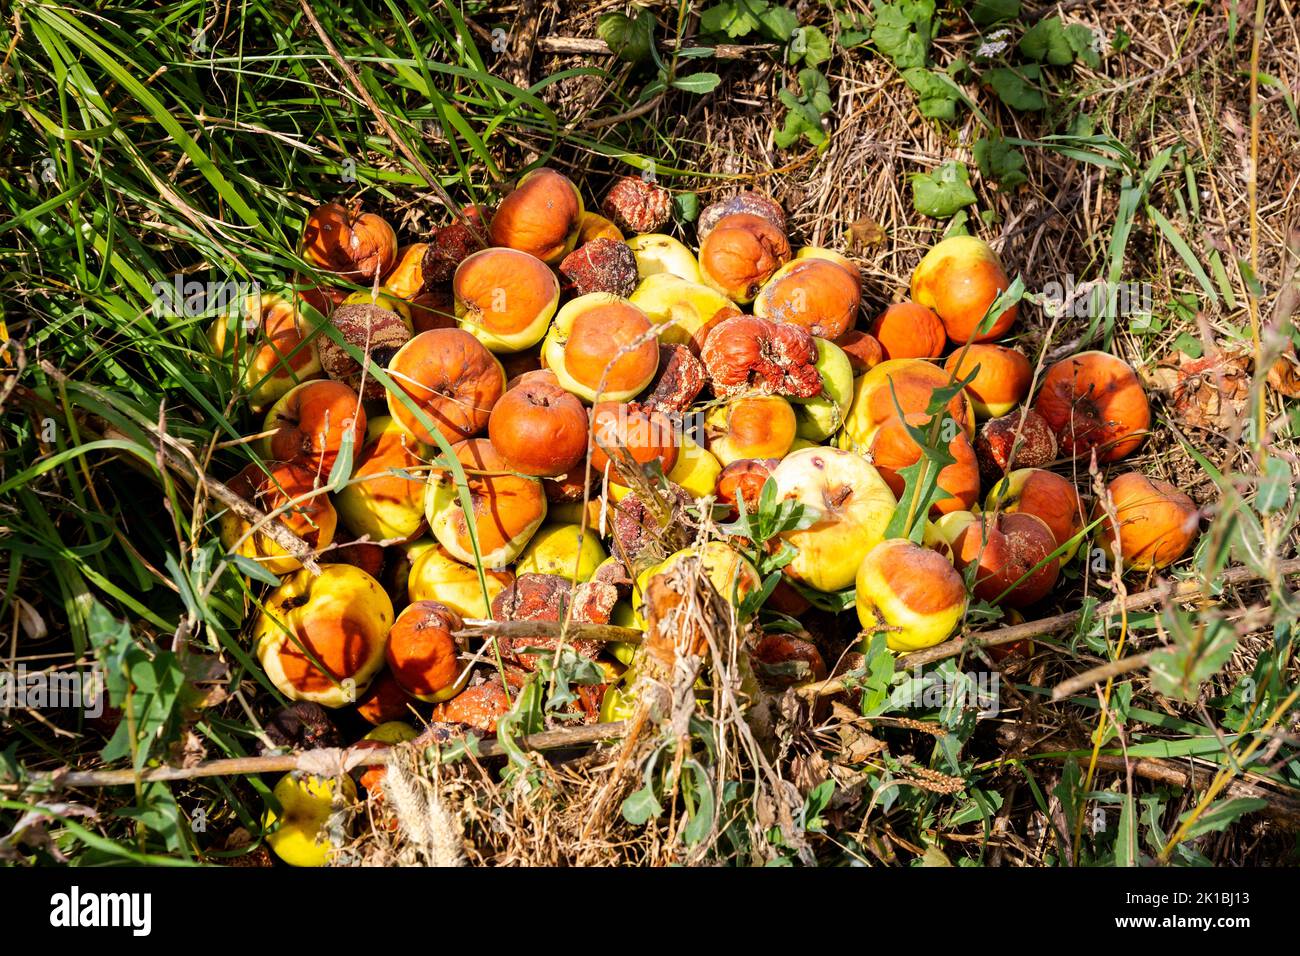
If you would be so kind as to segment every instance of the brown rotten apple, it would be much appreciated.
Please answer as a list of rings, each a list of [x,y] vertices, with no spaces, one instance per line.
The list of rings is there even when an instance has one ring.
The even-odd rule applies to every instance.
[[[1022,608],[1037,602],[1051,591],[1059,575],[1059,559],[1051,556],[1058,545],[1053,532],[1041,518],[1025,512],[986,514],[966,526],[953,542],[955,564],[960,570],[976,563],[974,595],[981,600],[1004,603],[1015,608]]]
[[[486,427],[492,408],[505,391],[505,373],[500,363],[478,339],[462,329],[433,329],[418,334],[391,359],[388,371],[398,389],[418,407],[447,441],[457,441],[476,435]],[[435,445],[435,437],[418,416],[407,407],[398,393],[391,391],[386,395],[389,411],[395,422],[418,442]]]
[[[1099,502],[1094,509],[1094,518],[1103,518],[1097,532],[1108,552],[1119,557],[1125,568],[1141,570],[1161,569],[1177,561],[1191,548],[1199,532],[1199,512],[1193,500],[1170,483],[1130,471],[1111,480],[1106,490],[1114,511],[1114,521],[1107,515]]]
[[[526,252],[549,264],[556,264],[575,246],[584,206],[578,189],[566,176],[552,169],[541,167],[530,172],[520,179],[516,188],[503,199],[491,221],[488,238],[494,246],[502,246]]]
[[[368,283],[388,273],[396,260],[397,242],[395,232],[385,219],[372,213],[361,213],[358,207],[350,208],[338,203],[327,203],[316,208],[307,219],[302,236],[302,252],[304,259],[318,267],[360,284]]]
[[[384,398],[385,388],[370,372],[373,367],[385,368],[397,351],[412,338],[410,323],[396,312],[378,305],[364,304],[343,304],[334,310],[329,321],[345,342],[360,351],[365,358],[364,366],[329,336],[318,335],[321,365],[330,378],[360,392],[363,399],[373,401]]]
[[[1060,448],[1066,455],[1085,456],[1096,448],[1098,461],[1104,463],[1117,461],[1137,450],[1145,439],[1150,423],[1150,411],[1147,397],[1133,369],[1121,359],[1104,352],[1090,351],[1065,359],[1046,370],[1034,407],[1056,434]]]
[[[264,459],[300,462],[328,476],[344,444],[359,450],[366,432],[367,420],[360,398],[352,388],[339,382],[321,380],[305,382],[291,390],[272,406],[264,422],[265,435],[258,449]]]
[[[581,468],[587,446],[587,413],[580,400],[560,387],[554,374],[548,371],[536,371],[525,374],[493,407],[488,424],[488,433],[492,443],[513,470],[532,476],[559,477]]]
[[[766,219],[748,213],[736,213],[721,218],[701,242],[699,260],[700,273],[705,283],[739,304],[751,303],[762,287],[780,267],[791,259],[791,250],[784,231]]]
[[[985,500],[985,511],[992,512],[996,508],[1007,514],[1019,512],[1035,515],[1044,521],[1052,531],[1057,547],[1071,545],[1060,556],[1061,562],[1068,562],[1077,551],[1084,522],[1084,508],[1076,489],[1067,479],[1055,473],[1037,468],[1024,468],[1013,471],[991,488]]]
[[[701,356],[716,394],[725,397],[754,393],[809,398],[820,395],[823,381],[816,367],[818,352],[813,336],[802,327],[751,316],[742,315],[727,319],[714,327],[705,341]]]
[[[713,230],[724,218],[737,213],[750,214],[766,220],[784,235],[787,229],[787,223],[785,215],[779,204],[767,196],[756,192],[742,192],[711,204],[703,209],[697,223],[697,235],[702,243]]]

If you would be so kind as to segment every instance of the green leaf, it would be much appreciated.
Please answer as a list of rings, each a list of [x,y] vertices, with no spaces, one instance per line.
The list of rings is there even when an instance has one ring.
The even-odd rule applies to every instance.
[[[1255,503],[1257,510],[1264,514],[1274,513],[1285,508],[1290,497],[1292,479],[1290,467],[1287,462],[1270,455],[1265,461],[1263,473],[1259,480]]]
[[[913,174],[911,178],[914,208],[920,214],[938,219],[948,219],[959,210],[974,203],[977,199],[969,184],[969,172],[964,163],[951,160],[929,174]]]
[[[732,39],[743,37],[761,28],[762,23],[758,15],[767,3],[740,0],[728,0],[702,11],[700,21],[700,29],[705,34],[723,34]]]
[[[1062,20],[1057,15],[1040,20],[1024,33],[1017,47],[1023,55],[1033,60],[1059,66],[1074,63],[1075,51]]]
[[[974,23],[978,26],[987,26],[1004,20],[1016,18],[1020,12],[1021,4],[1020,0],[975,0],[970,9],[970,15]]]
[[[718,86],[722,79],[717,73],[709,72],[700,72],[676,79],[671,84],[674,88],[697,94],[702,94],[710,92]]]
[[[762,30],[768,37],[781,42],[789,42],[799,26],[798,18],[792,9],[775,4],[767,4],[765,9],[757,15]]]
[[[918,108],[922,115],[934,119],[956,122],[958,99],[952,87],[942,76],[928,69],[918,67],[905,70],[902,75],[907,83],[919,96]]]
[[[1041,92],[1032,84],[1038,80],[1040,75],[1038,68],[1032,65],[1027,65],[1019,69],[1004,67],[993,68],[984,73],[984,78],[1002,102],[1009,107],[1021,111],[1039,111],[1045,109],[1046,101]]]
[[[698,218],[699,210],[699,196],[693,192],[675,194],[673,198],[675,217],[682,222],[693,222]]]
[[[803,26],[794,31],[790,45],[791,63],[801,60],[807,67],[816,67],[830,59],[832,52],[830,41],[817,26]]]
[[[1261,798],[1231,798],[1216,801],[1209,809],[1202,813],[1188,829],[1185,839],[1189,840],[1209,832],[1220,832],[1239,820],[1243,815],[1261,810],[1268,806],[1268,801]],[[1185,822],[1194,811],[1190,810],[1180,816],[1180,823]]]
[[[1185,701],[1195,701],[1199,696],[1201,684],[1218,673],[1231,657],[1239,639],[1236,630],[1219,616],[1212,613],[1193,614],[1172,608],[1163,615],[1166,631],[1172,639],[1172,645],[1152,653],[1148,666],[1154,689],[1163,695]]]
[[[650,59],[653,51],[655,19],[649,11],[641,8],[633,19],[622,13],[608,13],[599,18],[596,29],[598,35],[616,56],[629,63],[641,63]]]
[[[899,70],[926,66],[933,28],[934,8],[933,0],[897,0],[891,3],[875,0],[876,21],[871,33],[872,39],[878,50],[891,59]]]
[[[276,587],[281,583],[280,579],[272,573],[262,564],[242,554],[229,555],[228,558],[240,571],[251,579]]]
[[[979,139],[973,146],[973,153],[982,176],[998,183],[1000,189],[1006,191],[1028,180],[1023,170],[1026,164],[1024,155],[1006,142],[999,133],[991,132],[988,137]]]
[[[1100,48],[1101,42],[1101,37],[1084,24],[1071,24],[1065,28],[1066,39],[1077,59],[1092,69],[1098,69],[1101,64]]]
[[[621,811],[624,818],[628,823],[635,825],[643,825],[651,819],[656,818],[662,814],[663,808],[658,801],[652,789],[647,786],[627,797],[622,804]]]

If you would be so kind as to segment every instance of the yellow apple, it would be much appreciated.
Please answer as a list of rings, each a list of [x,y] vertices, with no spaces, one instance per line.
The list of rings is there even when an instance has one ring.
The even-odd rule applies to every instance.
[[[346,804],[357,800],[356,788],[348,776],[328,779],[295,771],[283,776],[275,785],[273,793],[282,810],[280,815],[269,809],[264,818],[267,843],[273,852],[287,864],[299,867],[321,867],[328,864],[330,852],[329,822],[336,796],[341,796]]]
[[[428,453],[426,447],[417,443],[388,416],[379,416],[368,420],[366,444],[360,453],[355,471],[349,483],[335,494],[334,503],[344,526],[355,536],[368,536],[372,542],[409,539],[419,531],[424,521],[425,479],[414,471],[420,467]]]
[[[863,558],[882,538],[898,503],[892,491],[873,466],[857,453],[826,447],[813,447],[794,452],[784,458],[771,473],[779,499],[795,499],[816,513],[817,521],[805,529],[783,532],[782,537],[798,551],[794,559],[785,569],[785,574],[807,586],[825,592],[838,591],[852,583]]]
[[[268,598],[254,628],[255,651],[267,675],[281,692],[293,700],[308,700],[334,709],[356,701],[383,665],[386,640],[394,619],[393,603],[378,581],[366,572],[349,564],[324,564],[318,576],[305,569],[283,580]]]
[[[739,313],[734,304],[722,294],[698,282],[683,278],[670,272],[661,272],[644,276],[628,300],[643,310],[655,324],[663,327],[658,339],[665,344],[683,344],[692,346],[697,353],[703,345],[708,332],[719,319]]]
[[[668,273],[694,283],[701,283],[701,275],[697,259],[690,249],[676,239],[663,234],[650,233],[629,238],[626,243],[632,250],[636,259],[639,278],[643,280],[650,275]]]
[[[578,583],[589,580],[597,568],[608,556],[598,537],[590,527],[584,532],[580,524],[548,523],[540,527],[518,558],[515,568],[517,574],[534,573],[558,575]]]
[[[861,625],[867,633],[883,629],[889,648],[896,651],[913,651],[939,644],[950,636],[964,615],[968,602],[963,578],[948,560],[933,550],[917,545],[906,539],[889,539],[878,544],[864,557],[856,575],[856,606]]]
[[[485,597],[476,569],[460,562],[439,546],[423,547],[412,564],[408,577],[408,597],[413,602],[426,600],[440,603],[466,618],[482,619],[490,617],[490,602],[505,588],[512,578],[511,574],[494,571],[485,571],[487,593]]]

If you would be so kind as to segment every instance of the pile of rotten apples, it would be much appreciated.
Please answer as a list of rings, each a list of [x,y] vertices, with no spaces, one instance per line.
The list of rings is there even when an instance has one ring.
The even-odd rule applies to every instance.
[[[693,553],[720,594],[737,604],[762,584],[757,568],[720,533],[704,545],[664,554],[665,516],[677,528],[751,512],[767,482],[816,518],[780,535],[794,552],[767,606],[797,616],[815,594],[854,587],[861,626],[903,652],[938,644],[959,627],[969,600],[963,572],[974,563],[973,596],[1020,610],[1046,597],[1090,530],[1129,568],[1162,568],[1185,554],[1197,534],[1197,507],[1171,485],[1131,471],[1111,479],[1104,499],[1087,506],[1066,474],[1123,459],[1141,446],[1151,419],[1147,399],[1131,367],[1109,353],[1083,352],[1045,369],[1031,406],[1032,363],[1020,349],[998,343],[1017,323],[1018,304],[990,321],[990,308],[1010,283],[996,253],[976,237],[947,238],[926,254],[911,277],[911,296],[860,327],[862,279],[854,263],[827,248],[791,249],[782,209],[766,196],[743,192],[704,208],[696,226],[697,252],[665,233],[672,197],[638,178],[617,179],[595,215],[567,176],[545,167],[526,174],[496,208],[469,207],[425,242],[403,246],[381,216],[331,203],[312,211],[302,236],[302,257],[341,280],[251,302],[251,320],[218,322],[212,341],[222,361],[233,363],[253,407],[267,409],[258,463],[239,473],[231,485],[315,548],[324,573],[312,574],[272,536],[229,513],[222,522],[225,546],[283,577],[252,626],[257,655],[268,676],[289,699],[358,711],[382,742],[428,734],[491,733],[542,654],[556,653],[555,632],[499,640],[488,650],[465,638],[465,620],[570,621],[644,628],[647,583]],[[923,545],[883,537],[921,448],[907,426],[926,424],[933,391],[967,380],[948,405],[951,463],[941,470]],[[270,842],[291,863],[325,862],[324,822],[336,785],[291,774],[276,790],[286,814]],[[608,682],[580,687],[573,717],[619,720],[635,702],[640,670],[637,644],[573,640],[566,645],[601,666]],[[807,680],[828,673],[814,639],[747,628],[748,651],[779,682],[782,662],[803,661]]]

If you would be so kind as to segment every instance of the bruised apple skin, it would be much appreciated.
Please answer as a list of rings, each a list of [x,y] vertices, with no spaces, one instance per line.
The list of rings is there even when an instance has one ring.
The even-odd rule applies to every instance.
[[[558,306],[560,295],[559,283],[551,269],[535,256],[511,248],[490,248],[471,254],[458,266],[453,279],[454,312],[461,328],[471,333],[493,352],[515,352],[530,348],[542,339]]]
[[[485,568],[500,569],[512,563],[547,516],[547,501],[540,479],[511,472],[505,460],[487,439],[471,439],[454,445],[453,450],[465,471],[480,557]],[[455,476],[449,469],[436,468],[430,475],[426,501],[426,519],[435,538],[454,557],[468,564],[477,562],[467,517],[463,510]]]
[[[373,367],[384,369],[397,351],[412,338],[411,323],[397,312],[378,305],[345,302],[331,313],[329,322],[345,342],[359,351],[364,359],[360,362],[341,345],[326,335],[319,336],[319,350],[322,367],[329,377],[360,393],[365,401],[382,400],[385,394],[385,387],[372,373]]]
[[[418,533],[424,522],[423,511],[425,484],[418,472],[426,455],[426,449],[415,442],[387,416],[379,416],[369,421],[367,441],[358,458],[356,468],[350,481],[335,493],[335,503],[342,522],[349,532],[359,537],[366,536],[373,542],[410,539]]]
[[[257,464],[247,465],[229,483],[230,489],[267,514],[280,512],[275,518],[315,551],[328,547],[334,539],[337,521],[336,510],[325,493],[316,493],[316,472],[308,466],[295,462],[268,462],[265,469]],[[269,536],[260,531],[248,535],[250,524],[228,509],[219,519],[220,540],[227,549],[257,562],[272,574],[285,574],[301,568],[301,562],[289,554]],[[279,511],[291,502],[295,502],[288,510]]]
[[[530,172],[520,179],[515,190],[502,200],[491,220],[488,238],[493,246],[503,246],[530,254],[550,265],[556,264],[575,247],[584,208],[581,196],[576,186],[564,175],[545,166]]]
[[[329,475],[344,445],[360,448],[367,429],[367,418],[360,398],[354,390],[343,383],[327,380],[304,382],[288,392],[271,407],[264,422],[265,436],[258,445],[263,459],[300,462],[324,476]]]
[[[1168,567],[1188,552],[1199,534],[1199,512],[1193,500],[1170,483],[1134,472],[1117,475],[1105,489],[1115,512],[1113,521],[1098,502],[1092,517],[1103,519],[1096,532],[1108,553],[1119,557],[1125,569],[1146,571]]]
[[[415,403],[447,442],[454,442],[475,436],[486,427],[493,407],[505,391],[506,377],[501,364],[477,338],[462,329],[432,329],[414,336],[391,360],[388,371],[399,391]],[[390,414],[399,427],[419,443],[436,445],[435,436],[401,399],[397,391],[388,391],[387,402]]]
[[[578,398],[560,387],[554,374],[547,370],[526,373],[493,407],[488,424],[489,439],[512,469],[526,475],[540,477],[560,477],[581,468],[587,449],[587,412]]]
[[[651,331],[652,325],[645,313],[625,299],[604,293],[590,293],[567,302],[557,314],[543,345],[543,358],[546,365],[556,376],[561,386],[586,401],[628,401],[649,385],[658,367],[659,355],[658,344]]]
[[[459,657],[466,649],[464,640],[455,634],[464,626],[460,615],[444,605],[431,601],[418,601],[408,605],[395,620],[389,634],[386,656],[389,671],[397,682],[409,695],[423,701],[435,703],[452,698],[463,688],[469,671]]]
[[[592,407],[591,424],[593,443],[591,466],[597,475],[607,475],[611,484],[625,487],[626,483],[619,469],[611,462],[611,456],[628,456],[636,466],[643,467],[656,460],[662,473],[668,475],[677,461],[679,446],[676,431],[667,417],[658,411],[647,411],[636,405],[616,402],[601,402]]]
[[[998,508],[1004,513],[1011,514],[1019,511],[1035,515],[1044,521],[1052,531],[1057,547],[1070,545],[1060,556],[1061,563],[1069,562],[1077,552],[1082,539],[1085,511],[1077,490],[1067,479],[1053,472],[1037,468],[1025,468],[1012,471],[1004,479],[991,487],[985,501],[985,511],[991,512]]]
[[[976,333],[988,310],[1010,283],[998,256],[986,242],[972,236],[955,236],[941,241],[930,250],[917,266],[910,279],[913,302],[931,309],[941,318],[950,342],[960,345],[972,340],[979,342],[991,341],[1005,336],[1018,318],[1018,304],[1010,307],[995,319],[989,329],[981,335]]]
[[[803,327],[816,337],[836,339],[854,325],[861,303],[860,282],[857,275],[828,259],[814,257],[791,260],[777,270],[759,292],[753,303],[753,315]]]
[[[388,273],[397,259],[397,236],[388,222],[376,214],[360,212],[359,207],[347,207],[338,203],[326,203],[316,208],[307,218],[302,237],[302,254],[304,259],[321,269],[335,273],[345,279],[364,285]]]
[[[356,701],[383,665],[386,640],[394,618],[391,600],[378,581],[365,572],[350,565],[323,565],[318,576],[304,569],[285,579],[268,599],[254,629],[255,652],[268,678],[290,699],[311,701],[334,709]]]
[[[976,563],[974,594],[977,599],[1021,609],[1038,602],[1052,591],[1059,574],[1059,558],[1051,557],[1057,546],[1053,532],[1041,518],[1027,512],[992,515],[987,513],[965,527],[953,542],[955,564],[959,570]]]
[[[1088,351],[1060,361],[1046,371],[1033,407],[1047,422],[1056,435],[1060,450],[1067,456],[1086,456],[1095,449],[1099,463],[1111,463],[1127,457],[1142,445],[1150,425],[1150,408],[1145,392],[1133,369],[1121,359],[1104,352]]]
[[[878,472],[865,458],[853,452],[826,447],[811,447],[788,454],[771,473],[779,499],[794,499],[815,510],[819,519],[808,528],[783,532],[781,537],[798,551],[784,572],[796,581],[814,589],[826,592],[841,590],[853,582],[863,557],[881,540],[897,505],[895,496]]]
[[[790,261],[792,254],[785,232],[768,220],[748,213],[736,213],[721,218],[701,242],[699,261],[700,274],[705,283],[741,306],[753,302],[762,287],[782,265]]]
[[[863,558],[856,576],[856,609],[866,639],[879,630],[885,632],[887,647],[898,652],[915,651],[941,643],[951,635],[964,616],[968,601],[963,579],[950,562],[937,552],[904,539],[889,539],[879,543]]]

